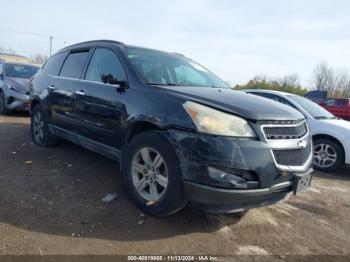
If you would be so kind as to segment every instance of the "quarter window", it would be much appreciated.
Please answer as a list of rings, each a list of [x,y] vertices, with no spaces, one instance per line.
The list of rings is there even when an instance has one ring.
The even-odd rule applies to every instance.
[[[124,81],[126,78],[125,73],[120,62],[118,58],[111,50],[101,48],[97,48],[92,57],[86,73],[85,79],[91,81],[105,83],[109,82],[110,84],[111,80],[116,81]]]
[[[43,68],[44,71],[52,75],[57,76],[67,53],[65,51],[64,53],[60,53],[53,56],[49,58],[49,59],[45,64]]]
[[[64,63],[60,73],[60,76],[65,77],[79,79],[81,76],[89,54],[88,50],[83,52],[76,52],[69,54],[67,58]]]

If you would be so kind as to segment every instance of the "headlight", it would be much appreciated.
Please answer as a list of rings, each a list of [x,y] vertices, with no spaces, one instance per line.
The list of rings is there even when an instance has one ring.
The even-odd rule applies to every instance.
[[[186,101],[183,105],[186,111],[192,119],[198,130],[198,131],[211,134],[218,135],[240,137],[256,137],[255,133],[247,122],[247,121],[239,117],[219,111],[209,107],[196,103],[190,101]]]

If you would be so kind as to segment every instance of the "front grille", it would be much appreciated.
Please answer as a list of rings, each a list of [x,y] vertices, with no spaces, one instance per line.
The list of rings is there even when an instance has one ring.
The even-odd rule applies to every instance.
[[[305,122],[301,124],[296,126],[274,126],[268,127],[270,126],[263,127],[263,130],[267,139],[298,139],[304,136],[307,132],[307,127]]]
[[[283,150],[273,150],[273,153],[277,164],[285,166],[302,166],[307,160],[310,155],[311,151],[311,143],[309,143],[306,147],[301,149]]]

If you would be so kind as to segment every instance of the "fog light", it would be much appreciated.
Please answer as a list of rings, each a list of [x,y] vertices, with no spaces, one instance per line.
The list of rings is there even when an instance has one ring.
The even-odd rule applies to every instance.
[[[215,180],[221,183],[230,184],[235,187],[237,188],[244,189],[248,188],[248,185],[246,180],[238,176],[231,174],[227,173],[223,171],[210,166],[208,167],[209,175],[210,177]]]

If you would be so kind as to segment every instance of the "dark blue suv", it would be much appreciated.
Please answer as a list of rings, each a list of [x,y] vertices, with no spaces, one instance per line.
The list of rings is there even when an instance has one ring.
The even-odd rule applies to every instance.
[[[99,40],[72,45],[59,51],[51,57],[31,81],[31,131],[33,143],[47,147],[55,144],[61,137],[113,159],[120,161],[125,189],[135,203],[144,211],[157,216],[163,216],[175,212],[188,204],[209,212],[239,212],[250,208],[278,202],[295,193],[302,191],[310,185],[311,177],[312,147],[308,127],[302,114],[290,107],[260,97],[231,90],[224,82],[201,65],[182,55],[126,45],[117,41]]]

